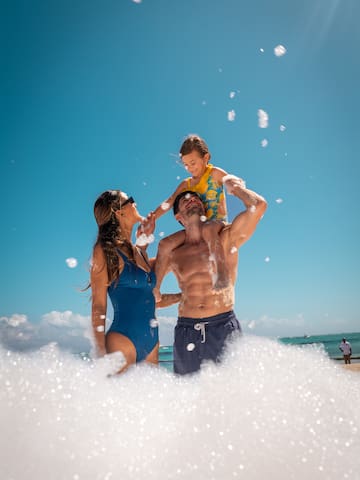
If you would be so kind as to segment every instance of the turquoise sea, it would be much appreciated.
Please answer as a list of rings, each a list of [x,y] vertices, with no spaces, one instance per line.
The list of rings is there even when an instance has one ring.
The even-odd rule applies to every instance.
[[[353,351],[352,360],[354,362],[360,362],[360,332],[353,333],[346,333],[304,336],[298,337],[286,337],[275,339],[284,344],[307,348],[318,347],[323,348],[330,358],[337,361],[342,361],[343,358],[339,349],[339,344],[344,337],[349,341],[352,347],[352,353]],[[173,346],[160,346],[160,354],[159,358],[160,364],[169,370],[172,370],[173,354]]]

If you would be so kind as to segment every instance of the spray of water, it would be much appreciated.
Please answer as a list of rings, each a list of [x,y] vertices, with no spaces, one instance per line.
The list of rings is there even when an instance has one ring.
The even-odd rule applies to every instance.
[[[343,370],[318,350],[305,350],[250,336],[235,341],[221,365],[205,364],[199,373],[189,377],[177,377],[164,369],[143,365],[131,368],[121,376],[113,375],[123,360],[121,353],[88,363],[63,353],[53,344],[31,354],[0,351],[1,407],[2,434],[0,440],[2,478],[16,480],[24,478],[78,480],[87,479],[217,479],[246,478],[305,479],[357,478],[359,469],[360,375]]]

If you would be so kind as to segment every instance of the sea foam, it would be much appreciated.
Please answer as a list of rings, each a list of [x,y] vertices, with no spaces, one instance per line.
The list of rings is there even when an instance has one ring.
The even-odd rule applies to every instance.
[[[85,361],[65,353],[52,344],[32,353],[0,351],[1,411],[2,433],[0,443],[2,478],[16,480],[25,478],[77,480],[108,479],[195,479],[199,480],[243,478],[250,479],[333,479],[355,478],[359,471],[360,377],[358,373],[347,371],[327,358],[323,351],[283,345],[275,341],[252,336],[246,336],[232,343],[221,365],[205,364],[199,373],[189,377],[177,377],[166,369],[142,365],[131,368],[122,376],[112,375],[124,359],[120,353],[95,361]]]

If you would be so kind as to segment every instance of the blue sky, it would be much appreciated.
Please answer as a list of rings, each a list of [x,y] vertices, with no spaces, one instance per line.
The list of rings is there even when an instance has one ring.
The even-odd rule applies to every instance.
[[[2,338],[28,338],[29,343],[45,329],[44,338],[56,340],[63,334],[69,343],[89,324],[89,292],[81,293],[88,280],[88,264],[97,231],[92,211],[94,200],[105,189],[120,188],[136,198],[140,212],[144,215],[161,203],[187,174],[177,160],[179,148],[187,133],[198,133],[208,142],[214,164],[245,179],[248,187],[267,197],[269,208],[254,236],[240,251],[235,311],[245,330],[260,335],[279,336],[359,331],[359,247],[360,219],[357,209],[360,201],[358,143],[360,65],[359,56],[360,34],[357,23],[360,12],[358,0],[246,1],[167,0],[70,2],[36,1],[29,3],[15,0],[2,7],[1,153],[1,283],[0,322]],[[169,213],[157,221],[156,240],[148,250],[154,256],[161,233],[170,234],[179,227]],[[162,343],[171,341],[172,321],[163,320]],[[241,210],[241,203],[228,196],[229,217]],[[268,128],[259,128],[258,109],[268,112]],[[175,279],[168,275],[163,291],[177,291]],[[176,317],[176,307],[157,312],[161,316]],[[276,57],[274,47],[284,45],[287,53]],[[78,267],[68,268],[66,258],[77,258]],[[227,113],[235,111],[232,122]]]

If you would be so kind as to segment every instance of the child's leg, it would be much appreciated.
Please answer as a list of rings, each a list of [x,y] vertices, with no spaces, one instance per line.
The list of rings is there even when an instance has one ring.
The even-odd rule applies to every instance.
[[[225,260],[225,255],[219,236],[220,231],[224,228],[224,223],[217,221],[204,224],[202,232],[203,239],[208,243],[210,254],[210,260],[214,276],[213,285],[215,290],[220,290],[227,287],[229,284],[229,275]]]
[[[156,284],[153,290],[154,297],[156,302],[161,301],[161,297],[160,288],[162,281],[168,270],[170,255],[173,250],[184,242],[185,238],[185,231],[181,230],[163,239],[159,243],[157,256],[154,269],[156,277]]]

